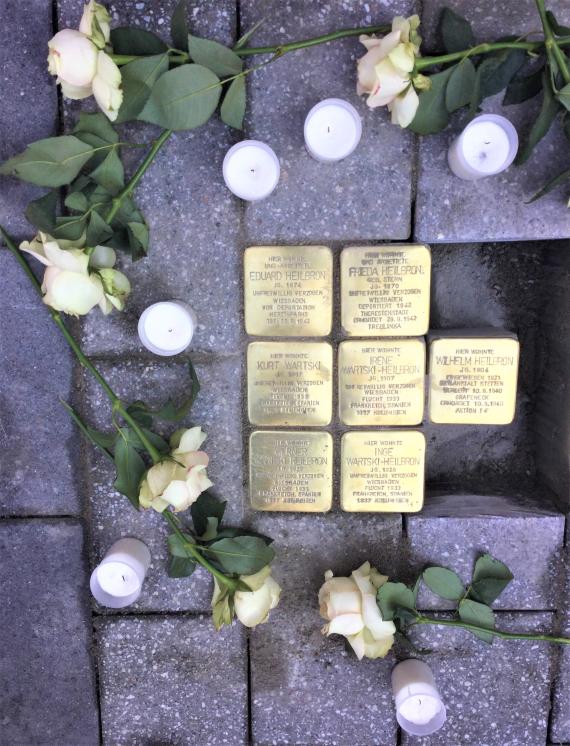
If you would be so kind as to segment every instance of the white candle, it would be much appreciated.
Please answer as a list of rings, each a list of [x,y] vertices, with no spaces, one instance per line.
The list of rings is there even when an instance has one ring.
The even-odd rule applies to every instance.
[[[397,665],[392,672],[392,685],[398,723],[409,735],[424,736],[432,734],[442,727],[446,719],[446,710],[438,692],[433,675],[429,666],[420,660],[410,659]]]
[[[143,345],[152,352],[161,356],[171,356],[182,352],[189,346],[194,334],[197,322],[196,317],[192,309],[184,303],[177,301],[167,301],[153,304],[146,309],[141,316],[138,323],[138,334]]]
[[[501,116],[492,114],[484,114],[474,119],[453,142],[448,151],[448,162],[451,169],[459,178],[466,180],[474,180],[499,173],[507,169],[515,158],[518,148],[518,136],[515,128],[510,121]]]
[[[355,150],[361,138],[362,130],[362,122],[357,110],[349,103],[341,99],[331,98],[322,101],[314,106],[307,115],[304,126],[305,145],[310,155],[317,160],[323,162],[334,162],[344,159]]]
[[[91,593],[101,605],[111,608],[123,608],[135,602],[140,595],[145,577],[150,564],[151,558],[150,552],[143,542],[134,538],[123,538],[113,544],[106,554],[102,561],[93,571],[90,580]]]
[[[251,201],[257,201],[268,197],[274,190],[280,178],[280,163],[274,151],[265,143],[253,140],[245,140],[236,144],[227,152],[223,162],[223,177],[228,188],[237,196],[244,200]]]

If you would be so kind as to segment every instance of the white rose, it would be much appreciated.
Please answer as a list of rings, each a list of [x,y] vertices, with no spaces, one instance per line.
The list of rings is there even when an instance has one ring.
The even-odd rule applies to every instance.
[[[333,577],[332,571],[325,572],[325,582],[319,592],[320,615],[329,622],[321,629],[324,635],[339,634],[345,636],[359,659],[384,657],[390,650],[394,642],[395,626],[392,621],[384,621],[376,602],[376,590],[387,581],[387,577],[383,576],[366,562],[349,577]]]
[[[174,437],[176,447],[171,452],[169,458],[154,465],[147,472],[140,485],[139,502],[142,508],[151,507],[158,512],[163,512],[169,505],[177,512],[185,510],[194,503],[202,492],[213,485],[207,476],[206,468],[210,460],[205,452],[198,450],[207,436],[202,432],[200,426],[177,432]]]
[[[79,28],[80,32],[91,38],[98,47],[103,48],[110,38],[110,15],[105,7],[94,0],[91,0],[84,8]]]
[[[112,122],[116,119],[123,99],[123,93],[121,89],[121,74],[119,69],[110,57],[103,51],[99,51],[97,59],[97,71],[92,83],[92,90],[97,103],[101,109]]]
[[[42,284],[43,302],[58,311],[77,316],[86,314],[104,298],[103,284],[97,274],[90,274],[88,269],[89,254],[81,249],[61,249],[56,240],[46,234],[40,233],[32,242],[23,242],[20,246],[21,250],[32,255],[46,266]]]
[[[398,17],[393,20],[391,33],[380,39],[363,35],[359,39],[369,51],[359,60],[357,70],[358,74],[357,91],[359,95],[368,94],[367,103],[369,107],[387,106],[392,115],[392,121],[405,128],[411,123],[416,113],[419,103],[419,99],[412,83],[411,75],[414,69],[415,58],[419,53],[420,38],[417,32],[420,20],[416,15],[408,19]]]
[[[278,605],[281,593],[281,587],[271,576],[271,567],[267,565],[254,575],[239,577],[250,587],[252,592],[242,591],[236,591],[234,598],[234,605],[236,616],[244,626],[252,628],[260,624],[267,622],[270,611]]]

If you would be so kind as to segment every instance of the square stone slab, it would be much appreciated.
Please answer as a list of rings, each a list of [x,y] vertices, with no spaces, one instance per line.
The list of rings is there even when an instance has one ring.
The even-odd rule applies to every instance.
[[[190,578],[174,579],[167,576],[169,560],[166,543],[170,530],[163,518],[152,509],[135,511],[125,497],[113,490],[114,467],[88,444],[90,462],[91,532],[93,545],[91,563],[93,568],[100,561],[111,544],[121,536],[134,536],[144,541],[151,551],[152,563],[139,600],[130,608],[148,611],[209,610],[213,584],[209,574],[199,568]],[[197,365],[197,374],[203,386],[188,418],[181,423],[156,422],[158,431],[167,437],[177,428],[200,424],[208,436],[203,448],[210,456],[208,474],[214,483],[212,493],[227,502],[225,525],[240,525],[243,512],[242,448],[240,414],[240,392],[241,366],[238,358],[228,358],[220,361]],[[183,363],[137,363],[132,361],[115,365],[101,364],[101,370],[117,393],[127,402],[141,397],[153,408],[171,397],[180,401],[187,393],[188,373]],[[105,396],[97,385],[88,378],[84,416],[93,426],[110,431],[110,410]],[[179,515],[191,524],[190,510]]]
[[[0,515],[76,515],[80,513],[82,501],[77,489],[77,476],[79,452],[76,433],[72,422],[59,399],[68,401],[74,397],[73,360],[66,343],[16,259],[8,250],[0,249],[0,273],[3,279],[3,292],[0,298],[0,386],[4,392],[1,409],[0,510]]]
[[[346,744],[395,746],[397,729],[392,702],[390,675],[393,659],[359,662],[353,654],[347,652],[342,637],[325,638],[320,631],[324,623],[318,613],[318,591],[324,580],[324,572],[331,568],[336,575],[347,575],[368,559],[383,572],[396,572],[400,557],[400,536],[401,520],[399,516],[369,516],[364,523],[361,518],[347,515],[312,516],[266,514],[255,516],[253,526],[259,531],[274,537],[277,556],[272,573],[283,589],[280,605],[271,612],[269,622],[254,629],[250,634],[252,742],[258,744],[280,744],[322,746]]]
[[[411,637],[416,646],[432,651],[424,659],[433,671],[437,686],[447,710],[447,720],[442,729],[426,738],[411,737],[402,731],[402,744],[406,746],[449,746],[453,744],[469,744],[475,746],[537,746],[546,743],[550,705],[550,686],[556,649],[543,642],[495,640],[490,646],[466,631],[445,627],[423,626],[414,630]],[[529,614],[496,614],[496,627],[506,630],[549,634],[552,630],[553,614],[544,612]]]
[[[2,603],[0,607],[0,625],[3,651],[0,661],[0,709],[2,713],[2,743],[35,746],[50,744],[96,746],[100,743],[94,669],[91,654],[92,623],[87,601],[88,577],[84,554],[83,530],[76,521],[35,520],[5,521],[0,523],[0,585],[2,589]]]
[[[455,242],[505,240],[538,240],[568,237],[570,230],[570,214],[566,208],[569,190],[567,183],[533,204],[525,204],[546,182],[570,166],[570,146],[562,132],[559,120],[555,122],[547,136],[538,144],[530,158],[523,166],[513,165],[503,173],[476,181],[463,181],[452,173],[447,163],[447,151],[452,141],[460,134],[467,122],[465,110],[452,115],[447,129],[436,135],[420,138],[419,161],[414,236],[419,240],[431,242]],[[541,28],[534,0],[519,0],[514,14],[512,5],[497,3],[493,0],[481,0],[475,5],[467,0],[460,0],[452,7],[472,23],[477,42],[494,40],[508,34],[524,34]],[[540,109],[540,96],[518,105],[501,107],[502,94],[484,100],[482,107],[484,112],[502,114],[515,125],[521,139],[527,135]],[[436,39],[436,29],[442,4],[436,0],[426,0],[423,5],[421,33],[426,40],[425,49],[442,51],[441,43]],[[570,11],[566,0],[556,0],[548,5],[562,24],[570,24]]]
[[[496,608],[514,610],[539,610],[556,608],[559,602],[557,587],[560,558],[564,535],[564,516],[552,510],[527,504],[519,498],[478,495],[453,494],[449,495],[428,495],[422,513],[407,518],[407,533],[410,549],[410,567],[420,571],[429,564],[446,566],[458,573],[466,585],[471,578],[474,564],[478,556],[486,552],[505,563],[514,575],[514,579],[495,603]],[[419,599],[419,607],[427,609],[450,609],[450,604],[423,587]]]
[[[243,628],[236,625],[217,634],[209,617],[156,617],[152,616],[100,621],[97,626],[100,657],[101,714],[104,742],[118,746],[167,743],[213,746],[223,743],[237,746],[247,742],[247,647]]]
[[[356,62],[366,51],[356,39],[348,39],[292,53],[249,76],[246,132],[249,137],[261,140],[273,147],[281,163],[281,180],[269,199],[245,205],[246,236],[249,243],[295,243],[303,241],[404,239],[410,235],[411,208],[412,138],[410,134],[390,124],[386,111],[368,111],[365,101],[356,96]],[[286,3],[275,0],[245,0],[241,5],[241,29],[245,32],[264,17],[264,22],[250,41],[251,47],[308,38],[334,30],[390,22],[394,15],[409,15],[414,9],[414,2],[397,0],[388,6],[379,0],[353,0],[325,5],[297,0]],[[342,161],[335,163],[321,163],[314,160],[305,149],[303,131],[305,116],[316,103],[330,97],[346,99],[356,107],[363,120],[363,137],[355,152]],[[257,57],[250,62],[255,65],[265,58]]]

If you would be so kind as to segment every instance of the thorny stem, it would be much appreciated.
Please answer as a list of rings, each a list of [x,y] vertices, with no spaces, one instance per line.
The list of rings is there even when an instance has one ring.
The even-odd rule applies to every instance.
[[[489,629],[472,624],[456,620],[449,620],[437,619],[418,615],[412,624],[437,625],[461,628],[475,633],[482,632],[490,634],[501,639],[515,640],[529,640],[542,641],[567,645],[570,645],[570,638],[556,637],[548,635],[527,633],[516,633],[506,632],[494,629]]]

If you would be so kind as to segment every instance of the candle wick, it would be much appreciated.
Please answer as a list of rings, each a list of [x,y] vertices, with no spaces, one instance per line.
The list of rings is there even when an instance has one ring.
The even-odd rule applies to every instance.
[[[125,582],[126,584],[127,580],[126,578],[123,574],[121,577],[122,577],[123,582]]]
[[[491,141],[484,141],[484,144],[487,145],[491,144]]]
[[[330,133],[330,126],[327,126],[327,133]]]
[[[173,330],[174,329],[170,328],[168,330],[171,334]]]

